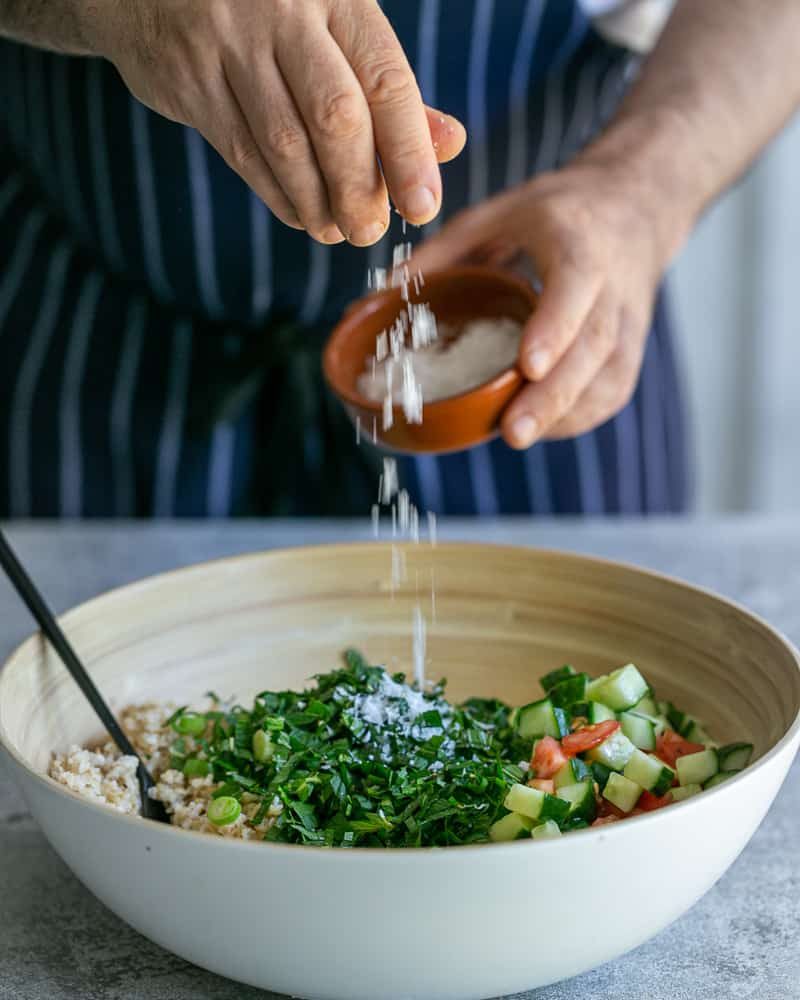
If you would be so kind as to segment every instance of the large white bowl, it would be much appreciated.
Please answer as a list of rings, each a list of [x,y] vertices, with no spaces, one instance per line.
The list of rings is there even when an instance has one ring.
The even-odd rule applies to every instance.
[[[125,817],[80,799],[45,776],[50,752],[99,735],[95,718],[52,652],[38,636],[21,645],[0,675],[0,742],[34,815],[57,852],[95,895],[138,931],[193,963],[249,984],[306,997],[342,1000],[464,1000],[509,994],[580,973],[635,947],[686,911],[729,867],[760,823],[781,784],[800,741],[800,673],[797,654],[786,640],[742,608],[674,581],[620,565],[561,554],[485,546],[408,547],[409,584],[391,596],[389,550],[381,544],[280,551],[217,562],[146,580],[87,603],[64,616],[62,623],[113,706],[155,697],[190,701],[212,687],[245,700],[266,687],[295,686],[334,665],[343,646],[358,645],[376,662],[409,663],[412,609],[418,592],[427,600],[434,561],[437,617],[429,633],[429,671],[449,678],[452,696],[497,695],[518,703],[537,696],[537,676],[566,660],[595,673],[634,659],[660,692],[701,715],[719,738],[752,740],[759,758],[744,774],[699,797],[648,816],[550,841],[434,850],[337,850],[231,841]]]

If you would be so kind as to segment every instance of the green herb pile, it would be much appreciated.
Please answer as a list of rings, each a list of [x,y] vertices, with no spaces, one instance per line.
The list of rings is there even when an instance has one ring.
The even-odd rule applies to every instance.
[[[265,839],[278,842],[347,847],[404,847],[457,845],[488,841],[488,828],[504,813],[503,802],[511,784],[525,779],[517,763],[530,756],[530,741],[520,742],[510,723],[511,708],[497,700],[473,699],[455,708],[444,699],[444,683],[425,696],[406,685],[403,673],[389,677],[381,667],[368,665],[356,651],[346,652],[344,668],[316,677],[317,687],[303,692],[259,693],[251,710],[240,706],[198,714],[181,708],[169,721],[180,735],[172,744],[173,764],[192,777],[210,770],[218,783],[213,798],[253,795],[262,802],[252,823],[258,824],[277,799],[284,807]]]

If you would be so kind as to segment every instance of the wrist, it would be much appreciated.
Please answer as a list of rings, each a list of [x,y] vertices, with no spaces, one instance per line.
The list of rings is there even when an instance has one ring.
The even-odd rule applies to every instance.
[[[692,147],[690,128],[682,116],[668,108],[645,114],[624,114],[610,124],[608,129],[578,155],[574,164],[603,169],[632,202],[636,213],[650,220],[666,267],[683,245],[713,193],[711,181],[702,159]]]

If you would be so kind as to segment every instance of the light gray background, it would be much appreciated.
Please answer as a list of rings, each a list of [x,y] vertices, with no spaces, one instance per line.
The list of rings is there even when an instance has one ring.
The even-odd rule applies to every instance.
[[[796,430],[800,424],[800,309],[800,115],[770,148],[750,174],[709,212],[676,262],[672,277],[675,312],[680,325],[680,347],[688,383],[697,458],[697,503],[699,511],[736,510],[787,511],[800,509],[800,465],[798,461]]]

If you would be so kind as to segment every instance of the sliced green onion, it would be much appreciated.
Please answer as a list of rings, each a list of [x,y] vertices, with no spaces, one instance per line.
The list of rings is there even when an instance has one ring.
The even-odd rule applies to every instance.
[[[186,761],[183,767],[183,772],[186,777],[190,779],[200,777],[204,777],[210,773],[211,769],[210,763],[206,760],[198,758],[191,758]]]
[[[207,725],[207,721],[205,716],[195,713],[184,713],[173,720],[171,724],[173,729],[177,732],[184,735],[200,736],[204,733]]]
[[[222,796],[213,800],[208,807],[208,818],[211,823],[217,826],[225,826],[235,822],[241,812],[241,807],[239,801],[231,796]]]
[[[275,749],[275,745],[267,733],[262,730],[258,730],[253,734],[252,745],[252,752],[256,760],[262,763],[270,761],[274,755]]]

